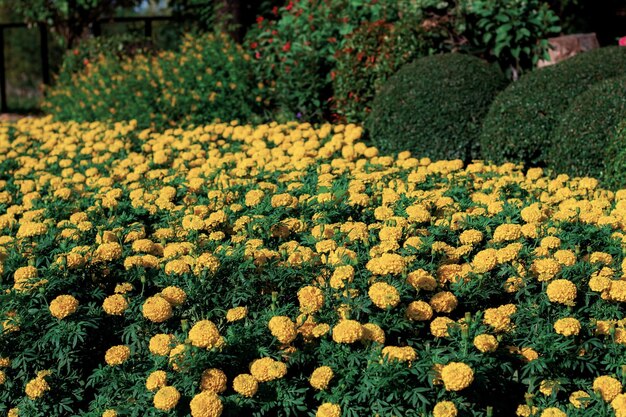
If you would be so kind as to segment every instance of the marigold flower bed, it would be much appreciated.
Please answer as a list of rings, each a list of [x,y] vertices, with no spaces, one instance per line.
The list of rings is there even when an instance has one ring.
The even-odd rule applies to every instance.
[[[13,416],[307,416],[328,417],[385,416],[626,416],[626,396],[623,392],[626,331],[622,302],[626,302],[626,264],[623,253],[626,225],[626,191],[602,191],[594,178],[546,177],[540,168],[523,172],[518,166],[419,159],[406,152],[385,157],[361,141],[362,128],[352,125],[273,124],[254,127],[225,123],[160,133],[137,129],[132,122],[117,125],[58,123],[44,117],[0,126],[0,412]]]

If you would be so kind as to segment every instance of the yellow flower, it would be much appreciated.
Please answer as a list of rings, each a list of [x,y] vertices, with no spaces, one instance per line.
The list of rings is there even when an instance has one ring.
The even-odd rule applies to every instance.
[[[544,410],[543,410],[540,417],[567,417],[567,414],[559,409],[555,407],[551,407]]]
[[[323,291],[316,287],[312,286],[305,286],[299,290],[297,294],[300,306],[300,311],[305,314],[312,314],[318,311],[322,308],[324,301]]]
[[[143,305],[143,316],[149,320],[156,323],[160,323],[165,321],[172,317],[172,305],[163,298],[159,296],[156,296],[147,298]]]
[[[130,356],[130,347],[123,345],[118,345],[110,348],[106,351],[105,358],[106,363],[110,366],[115,366],[120,365],[126,361]]]
[[[457,307],[458,301],[456,297],[453,293],[447,291],[443,291],[434,295],[431,299],[429,303],[433,310],[439,313],[449,313],[453,311]]]
[[[470,229],[463,232],[459,235],[459,240],[462,245],[475,245],[481,242],[483,238],[483,233],[478,230]]]
[[[233,389],[239,394],[245,397],[251,397],[255,395],[257,391],[258,387],[258,383],[256,379],[252,375],[248,374],[239,374],[233,381]]]
[[[49,308],[51,315],[61,320],[72,314],[78,309],[79,303],[73,296],[69,295],[61,295],[57,297],[50,303]]]
[[[554,327],[556,333],[566,336],[578,335],[581,329],[580,323],[577,319],[569,317],[570,318],[564,318],[560,319],[555,322]]]
[[[606,402],[611,402],[617,395],[621,393],[622,389],[622,384],[616,379],[610,376],[601,376],[596,378],[593,383],[593,390],[597,393],[599,393]]]
[[[168,286],[161,291],[160,296],[173,306],[178,306],[182,305],[185,301],[187,297],[186,293],[181,289],[177,287],[173,286]]]
[[[223,405],[218,395],[211,391],[204,391],[192,397],[190,404],[191,413],[192,417],[219,417],[222,413],[223,409]]]
[[[433,417],[456,417],[458,413],[457,409],[454,403],[450,401],[439,401],[435,406],[433,410]]]
[[[417,359],[417,354],[413,347],[407,346],[403,347],[391,346],[387,346],[382,349],[381,355],[390,361],[395,360],[402,362],[409,361],[409,362]]]
[[[612,408],[614,409],[616,417],[626,417],[626,394],[619,394],[610,403]]]
[[[549,300],[554,303],[558,303],[571,306],[575,305],[575,299],[577,295],[577,289],[575,285],[571,281],[564,279],[558,279],[551,282],[548,285],[546,292]]]
[[[316,413],[315,417],[341,417],[341,409],[339,405],[330,403],[325,403],[320,405]]]
[[[488,248],[481,251],[476,254],[472,262],[473,272],[480,274],[488,272],[495,268],[497,264],[497,257],[498,251],[492,248]]]
[[[493,237],[494,242],[503,242],[517,240],[522,236],[521,229],[520,225],[514,224],[502,224],[497,226],[494,232]]]
[[[474,381],[474,373],[471,367],[461,362],[451,362],[443,367],[441,371],[441,378],[447,391],[459,391],[468,387]]]
[[[493,327],[496,332],[504,332],[509,330],[511,326],[511,318],[510,316],[516,312],[516,307],[511,304],[507,304],[509,305],[504,305],[497,308],[490,308],[485,311],[483,319],[483,322]]]
[[[359,322],[352,320],[341,320],[333,329],[332,336],[333,340],[337,343],[353,343],[359,340],[363,337],[364,332],[363,327]]]
[[[450,325],[454,323],[454,321],[446,317],[436,317],[430,324],[430,330],[432,335],[439,338],[442,337],[449,337],[448,329]]]
[[[406,260],[401,255],[390,253],[383,253],[380,257],[372,258],[367,262],[366,267],[373,275],[384,275],[391,274],[398,275],[402,273],[406,265]]]
[[[227,378],[223,371],[215,368],[204,370],[201,377],[200,386],[201,391],[210,391],[214,392],[218,394],[226,390],[227,382]]]
[[[250,374],[259,382],[265,382],[270,381],[284,377],[287,372],[287,367],[285,363],[273,359],[269,357],[263,357],[265,358],[258,359],[252,362],[250,366]]]
[[[102,417],[117,417],[118,415],[116,411],[112,409],[108,409],[103,412]]]
[[[167,373],[161,370],[158,370],[151,373],[146,380],[146,385],[145,383],[146,388],[150,391],[154,391],[163,387],[167,384]]]
[[[165,386],[158,390],[154,397],[154,407],[160,410],[165,411],[169,411],[175,408],[179,401],[181,396],[179,392],[175,387],[171,386]]]
[[[374,342],[384,344],[385,340],[385,334],[382,328],[377,325],[373,323],[367,323],[362,325],[363,335],[361,340],[365,340]]]
[[[541,258],[534,261],[531,267],[532,272],[536,275],[539,281],[548,281],[554,278],[561,270],[561,264],[554,259],[548,258]]]
[[[194,324],[194,325],[189,332],[189,339],[192,345],[201,348],[211,349],[221,344],[221,338],[217,326],[212,322],[208,320],[202,320]]]
[[[486,334],[480,334],[475,337],[473,341],[474,346],[480,351],[484,353],[490,352],[494,352],[498,347],[498,342],[496,338],[492,335]]]
[[[42,397],[46,391],[50,391],[50,387],[44,378],[46,376],[38,376],[28,382],[25,388],[25,392],[28,397],[32,400],[34,400]]]
[[[171,346],[174,339],[174,335],[164,334],[157,334],[150,339],[149,344],[149,349],[152,354],[159,356],[168,356],[172,348]]]
[[[422,269],[418,269],[418,270],[410,272],[407,276],[407,282],[415,288],[430,291],[434,290],[437,286],[437,282],[431,274],[426,271]]]
[[[393,308],[399,303],[400,299],[400,295],[397,289],[393,286],[389,284],[382,282],[377,282],[370,286],[368,294],[373,303],[378,307],[382,309]]]
[[[408,305],[404,315],[410,320],[415,321],[426,321],[431,319],[433,314],[433,310],[431,306],[427,303],[423,301],[413,301]]]
[[[105,312],[110,315],[114,315],[121,316],[128,307],[128,303],[123,295],[119,294],[115,294],[105,298],[102,307]]]
[[[548,396],[552,395],[553,392],[557,392],[560,388],[560,383],[556,380],[551,380],[547,379],[549,380],[542,380],[540,383],[539,390],[543,395]]]
[[[228,310],[226,316],[226,320],[229,322],[233,322],[241,320],[247,316],[248,311],[247,307],[236,307]]]
[[[569,402],[577,408],[586,408],[586,407],[591,400],[590,395],[585,391],[580,390],[572,393],[569,397]]]
[[[334,374],[331,368],[327,366],[320,366],[313,371],[309,380],[312,387],[318,390],[325,390],[327,387],[331,379],[333,378]]]

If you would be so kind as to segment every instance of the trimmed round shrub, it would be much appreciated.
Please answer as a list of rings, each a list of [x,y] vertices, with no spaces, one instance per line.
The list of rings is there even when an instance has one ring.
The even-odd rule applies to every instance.
[[[573,100],[569,108],[563,115],[560,122],[551,135],[551,146],[546,148],[545,159],[549,166],[559,173],[565,173],[575,176],[593,176],[602,179],[606,177],[608,167],[612,162],[614,156],[612,146],[615,141],[615,134],[619,125],[626,117],[626,77],[617,77],[597,83]]]
[[[372,104],[372,110],[366,121],[365,125],[373,144],[383,152],[396,152],[408,150],[419,156],[429,157],[435,159],[463,159],[467,161],[478,155],[478,138],[483,118],[497,93],[506,86],[507,81],[499,69],[475,57],[459,54],[443,54],[419,59],[412,63],[404,66],[388,80]]]
[[[626,117],[624,117],[624,121],[617,127],[615,133],[611,142],[609,151],[612,158],[609,162],[606,170],[606,174],[603,182],[607,187],[615,189],[621,189],[626,188]]]
[[[506,161],[522,162],[529,166],[546,166],[545,152],[550,146],[551,133],[558,125],[562,116],[575,98],[597,82],[624,74],[626,70],[626,48],[608,47],[583,53],[556,65],[544,68],[527,74],[500,94],[493,103],[485,120],[480,140],[483,158],[499,163]]]

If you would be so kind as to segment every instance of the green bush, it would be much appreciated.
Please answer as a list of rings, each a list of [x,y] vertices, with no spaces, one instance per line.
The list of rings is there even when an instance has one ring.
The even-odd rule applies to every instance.
[[[481,147],[484,158],[496,162],[503,162],[507,160],[522,162],[530,166],[545,166],[545,149],[549,149],[552,130],[559,124],[563,114],[575,98],[597,82],[623,74],[626,67],[626,48],[610,47],[595,50],[578,55],[564,62],[529,73],[498,95],[485,119],[481,139]]]
[[[609,151],[612,156],[612,160],[608,164],[606,177],[604,180],[605,186],[615,189],[622,189],[626,188],[626,120],[625,122],[620,123],[615,131],[611,142]]]
[[[615,140],[615,135],[618,126],[626,117],[626,77],[618,77],[597,83],[576,98],[562,117],[558,125],[551,136],[551,146],[546,149],[546,160],[549,166],[559,173],[565,173],[575,176],[593,176],[604,180],[607,175],[607,168],[613,163],[614,155],[611,145]]]
[[[365,123],[372,142],[383,152],[394,152],[409,150],[420,156],[426,156],[435,159],[460,159],[469,160],[478,155],[477,140],[482,120],[497,92],[506,87],[506,80],[497,67],[490,65],[475,57],[459,54],[444,54],[420,59],[403,67],[400,71],[390,78],[372,104],[372,111]]]
[[[162,51],[156,54],[138,54],[133,57],[120,57],[110,53],[101,53],[92,60],[85,60],[81,71],[77,73],[65,72],[48,94],[44,109],[60,120],[91,121],[113,121],[136,120],[139,126],[163,128],[179,124],[204,124],[217,119],[226,120],[249,120],[260,111],[261,96],[260,90],[253,79],[249,56],[225,35],[208,34],[200,36],[186,35],[178,51]]]
[[[422,56],[426,56],[435,48],[434,35],[421,28],[412,20],[400,22],[396,24],[383,20],[372,22],[364,22],[351,34],[347,38],[343,48],[336,52],[336,67],[331,73],[333,84],[333,99],[334,111],[340,119],[350,122],[362,122],[370,111],[370,104],[386,80],[402,66]]]

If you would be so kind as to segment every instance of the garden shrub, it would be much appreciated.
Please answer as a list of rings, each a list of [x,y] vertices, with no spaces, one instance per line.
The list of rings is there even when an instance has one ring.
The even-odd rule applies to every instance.
[[[546,160],[549,167],[557,172],[577,176],[593,176],[603,180],[615,181],[615,178],[609,178],[615,173],[608,171],[613,163],[616,151],[622,153],[612,145],[616,142],[616,134],[619,126],[626,118],[626,77],[617,77],[600,82],[594,85],[574,99],[568,109],[561,117],[558,125],[551,134],[550,146],[546,150]],[[624,143],[620,141],[619,148],[623,147]]]
[[[481,139],[481,148],[485,159],[497,162],[511,161],[522,162],[530,166],[542,166],[546,164],[545,152],[551,145],[552,132],[560,122],[562,116],[574,99],[598,81],[624,74],[626,66],[626,48],[606,47],[583,53],[558,64],[540,69],[523,76],[520,80],[512,84],[495,99],[485,119]]]
[[[478,155],[478,136],[483,118],[496,94],[508,83],[498,68],[472,56],[460,54],[443,54],[430,57],[425,57],[403,67],[389,79],[372,103],[372,110],[366,121],[365,125],[373,144],[384,152],[397,152],[408,150],[417,156],[438,159],[457,159],[470,160]]]
[[[180,124],[191,124],[206,123],[218,119],[231,119],[248,120],[260,112],[262,98],[260,89],[253,80],[249,56],[225,35],[208,34],[199,36],[186,35],[178,51],[162,51],[156,54],[140,54],[130,57],[101,53],[92,61],[88,60],[82,70],[70,75],[67,71],[48,92],[44,109],[60,120],[91,121],[113,121],[136,120],[141,127],[164,127]]]
[[[626,355],[625,280],[626,191],[612,193],[599,188],[597,180],[546,176],[541,169],[522,170],[519,166],[422,160],[408,156],[381,155],[361,141],[362,129],[354,125],[269,124],[254,127],[224,123],[160,132],[140,129],[133,123],[63,123],[41,118],[21,120],[10,128],[0,123],[0,411],[10,417],[161,417],[212,417],[339,416],[468,417],[513,416],[556,417],[622,416],[626,410],[623,359]]]
[[[370,104],[386,80],[402,66],[414,60],[419,57],[428,55],[435,47],[435,43],[430,40],[430,34],[413,21],[405,21],[394,23],[381,20],[373,22],[364,22],[347,37],[344,45],[336,54],[336,65],[331,74],[333,89],[333,110],[341,119],[351,122],[363,122],[370,111]]]

